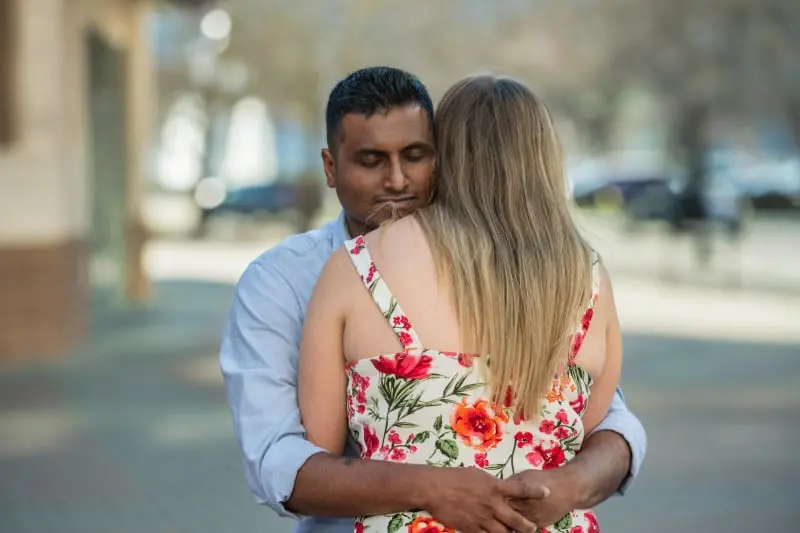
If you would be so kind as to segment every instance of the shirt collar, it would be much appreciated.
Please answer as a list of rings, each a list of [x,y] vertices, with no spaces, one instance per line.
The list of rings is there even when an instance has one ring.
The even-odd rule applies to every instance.
[[[338,246],[342,244],[346,241],[352,239],[347,228],[344,211],[342,210],[333,225],[332,230],[332,237],[335,245]]]

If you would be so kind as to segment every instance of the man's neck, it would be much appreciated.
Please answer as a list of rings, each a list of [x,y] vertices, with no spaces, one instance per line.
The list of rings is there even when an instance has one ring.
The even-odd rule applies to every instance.
[[[352,219],[345,214],[344,221],[344,228],[348,238],[349,239],[356,238],[354,237],[365,235],[369,230],[360,223]]]

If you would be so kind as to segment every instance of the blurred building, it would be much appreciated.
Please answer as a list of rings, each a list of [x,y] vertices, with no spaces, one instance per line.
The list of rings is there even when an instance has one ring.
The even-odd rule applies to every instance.
[[[141,182],[141,153],[149,128],[153,97],[151,89],[152,74],[144,21],[150,6],[143,1],[119,0],[0,0],[0,359],[37,357],[61,353],[84,337],[88,329],[93,306],[147,297],[147,283],[140,264],[144,237],[140,229],[137,184]]]

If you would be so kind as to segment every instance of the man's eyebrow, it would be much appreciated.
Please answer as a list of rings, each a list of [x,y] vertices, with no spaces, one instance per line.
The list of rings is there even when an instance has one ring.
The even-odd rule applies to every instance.
[[[384,151],[372,148],[361,148],[355,152],[355,155],[360,156],[366,156],[370,155],[383,156],[387,153]]]
[[[429,143],[422,141],[417,141],[410,144],[403,148],[403,151],[411,150],[413,149],[417,149],[434,150],[434,147]]]

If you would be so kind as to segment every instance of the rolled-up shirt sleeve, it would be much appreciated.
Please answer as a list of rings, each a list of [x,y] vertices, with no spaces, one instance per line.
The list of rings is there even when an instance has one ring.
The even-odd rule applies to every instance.
[[[220,363],[236,434],[243,454],[245,477],[258,502],[271,508],[283,516],[298,517],[285,509],[284,503],[291,496],[298,471],[311,455],[324,451],[306,440],[300,416],[296,393],[299,343],[302,329],[303,311],[297,297],[282,275],[272,267],[266,257],[262,257],[250,265],[238,283],[221,347]]]
[[[595,428],[593,432],[606,430],[613,431],[621,435],[627,442],[631,451],[631,466],[628,474],[618,490],[618,495],[624,495],[638,475],[646,452],[647,440],[645,429],[637,417],[627,408],[621,388],[618,387],[608,412],[603,421]]]

